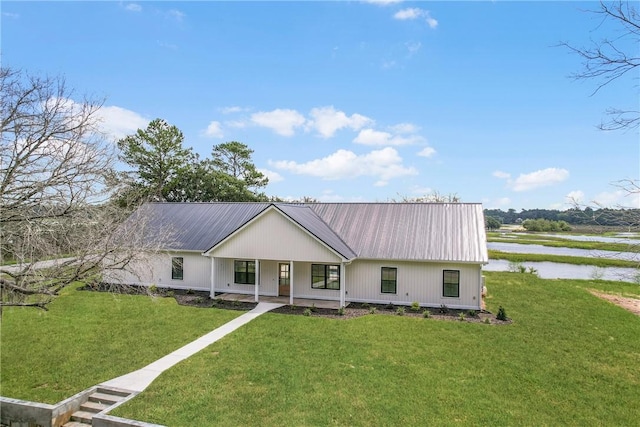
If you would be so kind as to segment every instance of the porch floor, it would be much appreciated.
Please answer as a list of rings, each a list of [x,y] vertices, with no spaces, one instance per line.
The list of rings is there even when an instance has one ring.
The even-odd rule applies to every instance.
[[[340,302],[331,300],[307,299],[294,297],[293,304],[299,307],[310,307],[314,306],[317,308],[340,309]],[[230,293],[216,294],[216,298],[221,298],[221,300],[247,302],[255,302],[255,297],[253,295]],[[280,304],[289,305],[290,299],[288,296],[281,296],[277,297],[273,296],[259,296],[259,302],[279,303]],[[348,301],[345,305],[349,305]]]

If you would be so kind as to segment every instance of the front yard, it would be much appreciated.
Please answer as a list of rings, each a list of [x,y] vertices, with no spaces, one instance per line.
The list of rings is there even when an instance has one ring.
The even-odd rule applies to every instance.
[[[640,318],[592,294],[589,290],[639,297],[640,287],[632,284],[563,280],[543,280],[529,274],[486,273],[489,292],[486,305],[495,313],[502,304],[514,323],[500,325],[375,314],[345,320],[308,316],[267,313],[161,375],[147,390],[113,414],[173,426],[202,425],[629,425],[637,424],[640,402]],[[70,289],[45,312],[14,309],[5,311],[2,327],[2,396],[53,403],[101,381],[135,370],[238,315],[238,311],[178,306],[173,299],[85,292]]]

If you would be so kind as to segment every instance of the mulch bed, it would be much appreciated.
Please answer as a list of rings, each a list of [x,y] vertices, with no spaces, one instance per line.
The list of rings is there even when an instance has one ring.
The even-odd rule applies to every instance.
[[[334,309],[285,305],[271,311],[272,313],[341,319],[350,319],[367,315],[391,315],[424,318],[424,310],[429,312],[429,319],[478,323],[500,325],[512,323],[512,319],[498,320],[494,314],[485,310],[477,311],[452,309],[444,307],[438,308],[420,308],[417,312],[408,306],[359,303],[350,303],[340,315],[340,310]],[[127,285],[114,287],[110,284],[102,283],[95,285],[88,285],[78,289],[83,290],[148,295],[158,297],[173,297],[180,305],[204,308],[217,308],[231,310],[249,311],[255,307],[258,303],[224,300],[217,298],[212,300],[207,291],[184,290],[160,288],[152,290],[144,286]]]

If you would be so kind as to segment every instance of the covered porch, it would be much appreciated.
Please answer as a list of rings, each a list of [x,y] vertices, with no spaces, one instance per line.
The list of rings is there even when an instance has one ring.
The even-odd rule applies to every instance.
[[[300,307],[311,307],[333,309],[337,309],[341,308],[340,301],[316,299],[299,298],[293,297],[293,305]],[[255,297],[251,295],[232,293],[223,293],[215,295],[215,298],[219,298],[226,301],[255,302]],[[262,302],[278,303],[287,305],[291,304],[289,296],[260,296],[259,301]],[[345,305],[349,305],[348,301]]]

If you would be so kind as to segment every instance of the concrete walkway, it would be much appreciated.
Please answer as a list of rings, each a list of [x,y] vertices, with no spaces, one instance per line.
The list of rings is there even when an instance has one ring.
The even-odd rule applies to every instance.
[[[141,392],[149,386],[161,373],[196,353],[264,313],[282,306],[283,304],[276,303],[260,302],[254,309],[236,318],[177,350],[150,364],[138,370],[105,382],[99,385],[107,387],[114,387],[127,390],[134,392]]]

